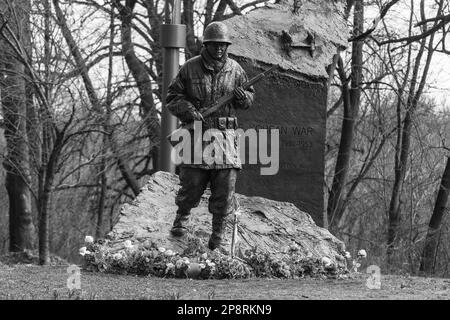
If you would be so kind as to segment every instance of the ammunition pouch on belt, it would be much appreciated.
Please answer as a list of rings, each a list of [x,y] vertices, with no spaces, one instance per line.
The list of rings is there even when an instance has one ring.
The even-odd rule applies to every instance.
[[[210,118],[206,118],[205,121],[205,126],[209,128],[215,128],[220,130],[233,129],[237,129],[238,127],[237,117],[212,117]]]

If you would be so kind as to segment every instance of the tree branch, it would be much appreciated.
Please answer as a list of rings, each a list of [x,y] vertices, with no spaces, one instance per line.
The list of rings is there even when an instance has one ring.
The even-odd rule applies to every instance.
[[[226,2],[230,8],[233,12],[234,13],[237,15],[242,15],[242,13],[239,7],[235,4],[233,0],[226,0]]]
[[[397,43],[406,41],[406,45],[413,42],[418,41],[427,37],[446,25],[446,24],[450,22],[450,15],[448,15],[440,22],[428,30],[421,34],[409,37],[405,37],[397,39],[393,39],[379,42],[379,45],[382,45],[390,43]]]
[[[372,25],[371,27],[364,32],[356,36],[351,37],[348,41],[350,42],[354,41],[358,41],[367,38],[376,28],[378,24],[384,17],[392,6],[396,4],[399,0],[392,0],[381,8],[379,16],[378,16],[373,20]]]

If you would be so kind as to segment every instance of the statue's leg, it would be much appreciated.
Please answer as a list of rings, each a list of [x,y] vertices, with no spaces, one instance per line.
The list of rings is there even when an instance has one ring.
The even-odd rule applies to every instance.
[[[209,178],[209,172],[210,171],[198,168],[182,167],[180,169],[180,188],[175,199],[175,202],[178,208],[171,232],[175,236],[183,236],[187,231],[186,227],[189,221],[190,212],[192,208],[197,207],[206,188]]]
[[[212,250],[220,246],[224,230],[224,223],[226,216],[233,212],[233,199],[238,169],[220,169],[218,170],[214,170],[211,174],[211,195],[209,201],[209,211],[213,214],[212,223],[212,233],[208,243],[209,248]]]

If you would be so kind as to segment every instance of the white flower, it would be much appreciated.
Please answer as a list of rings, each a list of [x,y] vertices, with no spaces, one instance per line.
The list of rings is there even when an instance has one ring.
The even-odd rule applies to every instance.
[[[175,267],[176,266],[172,263],[168,263],[166,264],[167,268],[171,269]]]
[[[164,254],[167,256],[173,256],[175,253],[171,250],[166,250]]]
[[[358,255],[358,257],[366,258],[367,256],[367,254],[365,250],[364,249],[360,249],[362,250],[359,250]]]
[[[113,255],[113,259],[115,260],[119,260],[123,258],[122,254],[120,253],[116,253]]]
[[[215,263],[213,262],[212,262],[208,265],[212,268],[215,267]]]
[[[127,240],[124,242],[124,246],[125,248],[129,248],[133,247],[131,240]]]
[[[202,258],[206,260],[207,258],[207,253],[203,253],[201,256]]]
[[[211,262],[210,260],[206,260],[205,263],[209,265]]]
[[[86,254],[88,254],[88,252],[90,253],[87,249],[86,247],[83,247],[79,249],[79,253],[82,257],[83,256]]]
[[[206,267],[205,264],[201,263],[199,265],[201,269],[204,269]]]
[[[85,243],[93,243],[94,242],[94,238],[91,236],[86,236],[85,239]]]
[[[351,256],[350,252],[346,251],[345,253],[345,257],[346,259],[350,259],[351,257]]]
[[[330,266],[332,263],[331,259],[327,257],[323,257],[321,260],[322,264],[326,265],[324,266],[326,267]]]
[[[159,246],[158,251],[162,253],[166,252],[166,249],[162,247],[160,247]]]
[[[362,265],[361,264],[355,261],[353,261],[353,270],[354,272],[358,272],[358,268]]]
[[[178,269],[182,267],[184,263],[185,262],[181,259],[178,259],[176,262],[176,266]]]

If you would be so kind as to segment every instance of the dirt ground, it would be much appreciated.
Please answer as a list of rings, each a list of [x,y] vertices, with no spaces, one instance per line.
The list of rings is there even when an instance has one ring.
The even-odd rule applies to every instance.
[[[324,280],[314,279],[290,280],[272,279],[217,280],[163,279],[159,278],[104,274],[81,271],[80,279],[81,289],[78,293],[78,299],[88,300],[97,299],[101,300],[108,299],[189,300],[294,300],[346,300],[363,299],[390,300],[429,299],[450,300],[450,279],[432,278],[386,275],[381,275],[381,289],[370,289],[366,286],[367,274],[358,274],[344,280],[336,280],[330,279]],[[67,288],[67,281],[69,274],[66,267],[45,267],[34,265],[16,265],[10,266],[0,264],[0,299],[4,300],[31,299],[74,299]]]

